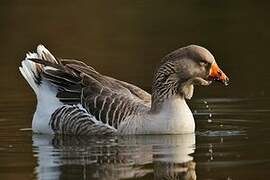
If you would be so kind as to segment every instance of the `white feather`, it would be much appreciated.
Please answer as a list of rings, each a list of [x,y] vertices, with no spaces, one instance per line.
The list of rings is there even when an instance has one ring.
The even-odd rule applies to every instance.
[[[51,59],[46,59],[47,61],[51,61],[51,60],[56,63],[57,63],[56,59],[55,58],[49,51],[50,50],[47,50],[44,46],[40,44],[40,45],[37,46],[37,51],[39,58],[43,58],[42,59],[46,57],[46,56],[50,58]]]
[[[26,60],[22,61],[21,65],[22,65],[19,69],[22,74],[28,83],[37,95],[38,93],[38,89],[37,85],[35,81],[35,77],[33,73],[32,73],[30,68],[29,65],[25,64],[27,63],[25,62],[29,60]]]
[[[34,58],[44,59],[47,57],[56,62],[55,58],[54,57],[43,45],[39,45],[37,48],[37,53],[32,53],[30,52],[26,54],[26,58],[21,62],[21,67],[19,67],[20,72],[34,91],[37,97],[37,105],[32,122],[32,130],[37,133],[41,133],[52,134],[53,132],[49,126],[49,123],[51,115],[55,110],[63,105],[56,97],[57,89],[48,82],[43,80],[41,80],[41,84],[37,84],[37,78],[39,75],[37,70],[37,66],[40,66],[28,59],[36,59]],[[46,67],[46,69],[51,69],[55,70],[55,68]]]
[[[38,133],[53,134],[53,132],[49,125],[49,121],[51,117],[51,115],[55,110],[64,105],[56,98],[57,88],[48,83],[49,82],[43,81],[39,88],[39,92],[37,96],[37,104],[36,111],[33,118],[32,125],[32,129],[33,131]]]

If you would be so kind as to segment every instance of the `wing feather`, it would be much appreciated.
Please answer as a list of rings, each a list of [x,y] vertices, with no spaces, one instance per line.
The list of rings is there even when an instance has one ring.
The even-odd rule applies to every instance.
[[[151,96],[145,91],[131,84],[100,74],[93,68],[80,61],[68,59],[62,59],[51,61],[45,61],[41,59],[31,59],[31,60],[44,66],[43,71],[41,74],[42,78],[50,82],[58,88],[57,98],[61,101],[67,104],[74,104],[81,103],[82,105],[93,118],[100,123],[116,129],[127,117],[136,115],[145,110],[148,110],[151,102]],[[86,121],[87,117],[83,117],[80,113],[81,118],[76,121],[70,117],[72,107],[61,109],[60,116],[54,115],[55,123],[59,125],[53,127],[62,127],[62,129],[56,128],[56,132],[74,133],[81,134],[83,130],[79,130],[80,128],[87,129],[85,124],[90,127],[90,122]],[[60,117],[66,120],[61,121]],[[75,112],[79,111],[73,109]]]
[[[101,135],[114,134],[116,133],[116,129],[110,126],[103,124],[96,120],[94,116],[91,115],[82,109],[78,106],[74,105],[64,105],[56,110],[52,115],[49,123],[51,127],[56,134],[62,134],[83,135],[94,135],[98,134]]]
[[[141,101],[137,101],[128,97],[124,95],[118,94],[103,86],[98,83],[91,81],[89,85],[82,90],[82,104],[88,111],[91,114],[98,120],[105,124],[107,124],[115,128],[117,128],[121,122],[123,122],[128,116],[135,115],[139,114],[142,110],[146,110],[148,107],[144,105]]]

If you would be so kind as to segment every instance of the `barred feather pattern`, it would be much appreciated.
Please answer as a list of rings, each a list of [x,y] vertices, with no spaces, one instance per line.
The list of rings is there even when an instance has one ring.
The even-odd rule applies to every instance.
[[[75,121],[75,116],[70,116],[68,115],[72,109],[76,112],[82,114],[83,110],[75,110],[74,107],[65,106],[57,110],[52,116],[51,121],[55,123],[50,124],[55,133],[68,134],[74,134],[78,135],[91,133],[89,134],[99,133],[97,129],[97,125],[104,124],[102,127],[110,127],[117,129],[121,122],[123,122],[127,117],[138,114],[144,110],[149,110],[151,99],[151,95],[139,88],[128,83],[117,80],[108,76],[104,76],[96,71],[91,67],[79,61],[66,59],[59,59],[55,62],[44,61],[43,59],[30,59],[30,60],[43,66],[44,66],[40,76],[45,80],[49,82],[58,89],[56,96],[61,102],[67,105],[81,104],[89,115],[85,120],[85,118],[81,119],[81,117],[77,115],[80,119]],[[95,123],[91,125],[91,121],[85,121],[88,119],[95,119]],[[86,132],[91,130],[93,132]],[[61,120],[62,117],[65,120]],[[82,120],[83,124],[80,123]]]
[[[97,121],[95,117],[88,113],[87,112],[76,105],[64,105],[56,110],[51,116],[51,118],[49,124],[55,134],[61,134],[82,135],[92,135],[96,134],[103,135],[114,134],[116,133],[116,129],[112,127],[102,123],[99,121]]]
[[[141,101],[143,104],[150,106],[151,100],[151,95],[145,91],[133,85],[126,82],[121,81],[108,76],[105,76],[99,73],[93,68],[80,61],[75,60],[71,59],[59,59],[55,62],[51,63],[42,59],[28,59],[38,64],[45,66],[42,71],[41,75],[43,79],[48,81],[58,88],[57,98],[62,102],[69,104],[79,103],[81,99],[81,93],[82,89],[90,84],[92,85],[97,83],[103,86],[116,93],[124,95],[133,99],[137,101]]]
[[[82,104],[90,114],[91,114],[99,121],[109,126],[113,127],[117,129],[121,123],[127,119],[127,117],[137,115],[149,109],[150,108],[146,106],[139,101],[134,100],[130,100],[130,99],[123,95],[120,95],[111,91],[106,88],[100,88],[98,94],[97,94],[93,96],[93,92],[96,92],[92,89],[96,87],[97,86],[90,86],[86,88],[85,88],[82,93]]]
[[[152,111],[156,111],[163,102],[170,97],[176,95],[178,91],[179,85],[179,79],[176,74],[176,68],[174,62],[171,61],[167,61],[167,62],[160,66],[155,75],[152,88],[152,105],[151,109]]]
[[[22,61],[22,66],[18,68],[22,74],[37,95],[38,99],[38,107],[33,119],[33,127],[38,132],[52,133],[48,127],[48,123],[55,133],[80,135],[85,134],[89,134],[115,132],[118,127],[120,132],[125,126],[128,134],[131,129],[136,129],[138,124],[146,127],[152,132],[167,132],[169,125],[173,126],[177,125],[177,128],[171,128],[171,133],[179,133],[178,129],[184,127],[190,127],[188,132],[194,132],[194,120],[184,98],[191,99],[193,92],[193,83],[208,84],[204,78],[208,77],[210,66],[214,62],[214,58],[209,51],[201,47],[193,45],[181,48],[164,57],[162,62],[156,72],[152,86],[152,96],[143,90],[133,85],[98,73],[95,69],[80,61],[69,59],[57,59],[42,45],[37,46],[37,53],[31,53],[27,55],[26,59]],[[166,100],[178,110],[171,115],[170,108],[164,108],[164,113],[156,113],[163,111],[162,106]],[[189,118],[185,126],[174,120],[182,115],[178,113],[183,111],[183,119]],[[144,122],[140,124],[140,121],[147,121],[153,117],[160,123],[154,126],[152,122]],[[169,115],[169,123],[163,122],[163,117]],[[50,120],[50,122],[46,121],[40,121],[40,119]],[[175,101],[183,103],[177,105]],[[145,131],[144,127],[138,127]],[[206,68],[206,63],[210,65]],[[48,115],[44,118],[44,114]]]

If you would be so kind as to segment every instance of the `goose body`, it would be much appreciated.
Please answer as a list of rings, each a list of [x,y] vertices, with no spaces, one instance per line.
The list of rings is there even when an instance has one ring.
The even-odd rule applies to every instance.
[[[38,45],[36,53],[28,53],[25,58],[21,63],[20,72],[34,91],[37,97],[37,107],[32,122],[32,130],[37,133],[54,134],[71,134],[75,135],[112,134],[174,134],[193,133],[195,129],[194,119],[185,99],[189,99],[192,97],[194,85],[208,85],[212,79],[227,83],[228,79],[224,73],[219,69],[215,62],[214,58],[208,50],[199,46],[193,45],[181,48],[164,57],[160,66],[155,74],[152,89],[152,95],[138,87],[128,83],[101,74],[91,67],[80,61],[68,59],[57,59],[42,45]]]

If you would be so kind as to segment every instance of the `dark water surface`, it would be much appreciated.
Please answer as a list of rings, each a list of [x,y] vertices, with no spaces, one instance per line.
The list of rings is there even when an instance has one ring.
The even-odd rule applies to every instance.
[[[110,1],[99,0],[74,2],[68,1],[1,0],[0,5],[0,112],[0,179],[150,179],[244,179],[270,179],[270,88],[269,83],[270,77],[269,64],[270,20],[269,2],[209,0],[161,1],[163,0],[133,1],[122,0]],[[88,137],[63,137],[32,134],[30,129],[32,116],[35,109],[35,98],[29,87],[18,72],[18,67],[26,52],[34,50],[38,43],[43,43],[56,55],[63,58],[74,58],[85,61],[102,73],[133,83],[150,91],[153,72],[162,56],[179,47],[191,44],[199,44],[211,50],[222,68],[231,79],[231,84],[227,88],[215,83],[210,87],[196,88],[194,98],[189,103],[196,118],[196,134],[168,136]]]
[[[65,137],[33,134],[28,130],[31,114],[27,113],[31,105],[27,98],[15,96],[17,104],[8,106],[1,104],[2,116],[8,119],[1,118],[0,135],[0,175],[1,179],[155,179],[261,179],[266,179],[270,174],[270,130],[268,121],[270,117],[269,99],[198,99],[191,102],[195,115],[197,127],[196,134],[178,135],[157,135],[117,137]],[[2,111],[5,106],[6,112]]]

